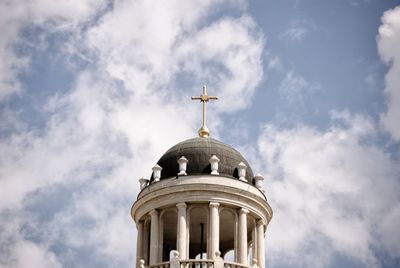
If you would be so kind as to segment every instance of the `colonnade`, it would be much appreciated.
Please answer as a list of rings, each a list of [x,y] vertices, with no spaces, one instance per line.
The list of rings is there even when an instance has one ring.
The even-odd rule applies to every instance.
[[[251,265],[248,262],[248,247],[251,243],[252,249],[253,261],[252,265],[257,264],[260,268],[264,268],[265,259],[264,246],[264,222],[260,219],[256,219],[246,208],[236,208],[237,215],[235,225],[237,228],[234,237],[234,248],[235,261],[245,266]],[[160,218],[160,214],[161,210],[154,209],[139,220],[137,224],[137,260],[145,259],[146,264],[150,265],[158,263],[162,261],[160,251],[163,243],[160,231],[163,227]],[[217,259],[220,255],[220,216],[221,204],[217,202],[208,202],[208,218],[207,253],[208,259]],[[190,240],[189,235],[188,208],[188,204],[179,202],[176,206],[177,223],[176,238],[176,249],[179,253],[180,259],[189,259],[189,248]],[[248,222],[249,218],[255,222],[254,227],[251,231],[252,236],[250,244],[248,237]],[[143,219],[148,218],[148,214],[150,218],[149,228],[146,228],[145,223]]]

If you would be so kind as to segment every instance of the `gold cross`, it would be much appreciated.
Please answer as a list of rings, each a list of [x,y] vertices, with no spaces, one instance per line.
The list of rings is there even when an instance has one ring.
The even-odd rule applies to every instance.
[[[206,103],[210,100],[216,100],[219,98],[216,96],[210,96],[207,94],[207,90],[206,86],[203,86],[203,94],[199,96],[192,96],[191,99],[194,100],[199,100],[202,102],[203,108],[203,123],[198,133],[200,137],[209,137],[210,133],[206,125]]]

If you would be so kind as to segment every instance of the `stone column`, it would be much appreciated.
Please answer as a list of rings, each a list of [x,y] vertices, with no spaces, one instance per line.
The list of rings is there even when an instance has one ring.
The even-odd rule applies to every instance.
[[[215,252],[219,251],[219,229],[220,225],[219,212],[219,205],[221,205],[217,202],[210,202],[209,205],[210,210],[210,214],[209,221],[210,219],[209,230],[209,254],[208,258],[211,259],[216,259],[216,255]]]
[[[234,238],[234,262],[238,262],[238,217],[239,216],[235,215],[235,221]]]
[[[137,243],[136,250],[137,250],[136,254],[137,268],[139,265],[139,261],[144,258],[143,253],[143,243],[144,229],[144,225],[143,221],[138,221],[137,226]]]
[[[262,221],[263,220],[258,220],[257,223],[257,252],[258,266],[261,268],[265,268],[265,262],[264,235],[264,225]]]
[[[143,259],[144,259],[146,264],[148,265],[149,257],[149,248],[150,230],[150,225],[148,220],[147,219],[144,223],[144,227],[143,244]]]
[[[153,210],[149,213],[151,217],[150,243],[150,252],[149,265],[150,265],[158,263],[158,259],[159,239],[159,212],[155,210]]]
[[[178,208],[177,219],[177,237],[176,241],[177,243],[176,247],[178,252],[179,252],[180,259],[187,259],[186,248],[187,250],[187,215],[186,211],[187,205],[184,203],[179,203],[175,206]]]
[[[257,260],[257,228],[255,223],[254,226],[254,227],[252,231],[252,249],[251,247],[252,253],[252,263],[250,264],[254,265],[254,260],[258,261]]]
[[[239,210],[238,235],[238,262],[246,266],[248,265],[247,256],[248,249],[247,244],[247,215],[249,211],[243,208]]]
[[[162,262],[163,258],[163,248],[164,230],[164,220],[162,215],[160,212],[159,217],[159,229],[158,252],[158,256],[157,258],[158,262]]]

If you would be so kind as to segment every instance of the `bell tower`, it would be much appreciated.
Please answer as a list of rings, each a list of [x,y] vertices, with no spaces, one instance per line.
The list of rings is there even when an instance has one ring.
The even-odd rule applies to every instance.
[[[141,178],[139,181],[141,190],[131,210],[131,215],[137,226],[137,267],[169,267],[173,268],[204,267],[222,268],[227,267],[265,267],[265,250],[264,241],[267,226],[272,217],[272,210],[268,203],[263,187],[263,177],[259,175],[254,176],[250,165],[239,152],[230,146],[212,138],[206,125],[206,102],[217,97],[207,95],[205,86],[201,96],[191,98],[202,101],[203,107],[203,124],[199,132],[199,137],[183,141],[170,148],[158,161],[153,168],[150,179]]]

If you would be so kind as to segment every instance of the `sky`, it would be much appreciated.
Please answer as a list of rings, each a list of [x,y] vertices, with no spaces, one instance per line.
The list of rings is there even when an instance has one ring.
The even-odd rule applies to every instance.
[[[263,175],[267,198],[274,211],[266,236],[266,263],[268,267],[400,267],[400,1],[362,0],[300,0],[294,1],[196,0],[190,1],[112,0],[1,0],[0,9],[0,267],[133,267],[135,263],[136,227],[130,216],[130,208],[139,191],[138,178],[151,176],[151,168],[166,150],[180,141],[196,136],[201,123],[201,106],[189,97],[199,95],[204,84],[210,93],[220,99],[208,105],[208,124],[212,136],[237,148],[251,164],[253,171]]]

